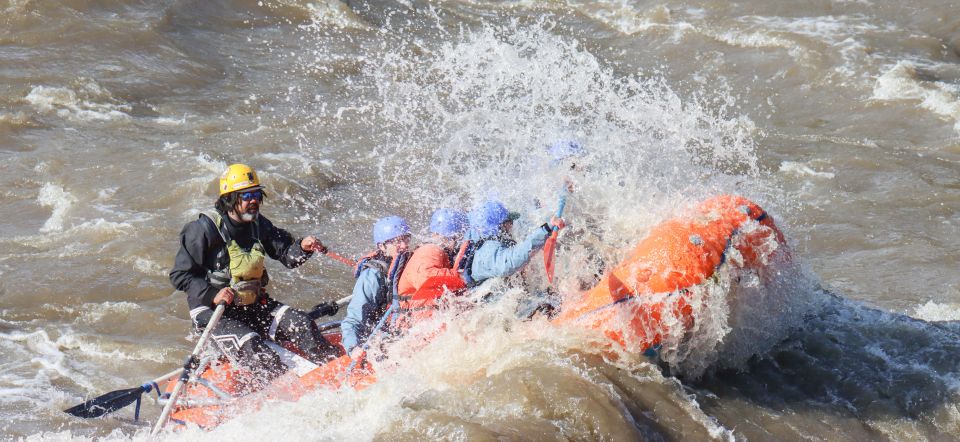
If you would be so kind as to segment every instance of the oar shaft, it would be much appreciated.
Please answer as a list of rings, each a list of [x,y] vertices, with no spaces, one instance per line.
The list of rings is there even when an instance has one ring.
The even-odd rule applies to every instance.
[[[216,326],[224,312],[225,308],[225,303],[220,303],[216,308],[199,339],[187,362],[180,372],[180,377],[171,394],[169,399],[164,408],[159,418],[150,435],[157,435],[165,424],[180,394],[189,375],[190,362],[194,360],[203,349],[213,330]]]
[[[173,377],[180,375],[183,371],[184,370],[182,367],[155,379],[150,383],[153,383],[158,384]]]
[[[338,300],[336,302],[337,305],[342,307],[344,305],[348,304],[352,298],[354,296],[352,295],[345,297]]]

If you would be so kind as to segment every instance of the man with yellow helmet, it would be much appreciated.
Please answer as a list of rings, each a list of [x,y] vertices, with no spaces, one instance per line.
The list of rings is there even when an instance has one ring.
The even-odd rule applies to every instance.
[[[202,213],[199,218],[186,224],[180,235],[181,244],[169,277],[174,287],[186,293],[192,319],[197,329],[203,329],[212,315],[212,307],[222,301],[228,305],[211,337],[223,351],[249,369],[264,371],[268,380],[286,371],[278,355],[265,345],[265,339],[293,344],[315,363],[321,363],[341,352],[340,348],[327,342],[306,313],[274,300],[264,289],[269,280],[264,264],[265,256],[277,260],[288,268],[294,268],[304,263],[314,252],[323,250],[323,244],[313,235],[296,240],[285,230],[276,227],[259,212],[265,194],[255,170],[243,164],[233,164],[220,176],[219,195],[214,211]]]

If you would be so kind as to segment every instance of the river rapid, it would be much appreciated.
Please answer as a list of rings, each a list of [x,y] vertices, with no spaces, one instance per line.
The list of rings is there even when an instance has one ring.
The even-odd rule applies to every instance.
[[[524,290],[497,288],[501,301],[437,319],[448,327],[421,352],[404,352],[401,340],[378,383],[364,390],[319,391],[293,403],[272,403],[211,431],[194,428],[162,435],[162,439],[309,440],[959,440],[960,430],[960,22],[957,2],[856,0],[774,1],[485,1],[111,0],[0,0],[0,376],[0,440],[150,440],[148,424],[133,422],[130,408],[105,419],[81,420],[60,411],[93,396],[140,384],[178,366],[194,344],[185,298],[167,280],[182,226],[213,205],[218,174],[235,161],[256,167],[267,189],[263,215],[298,235],[313,234],[341,255],[359,256],[371,249],[369,228],[382,215],[406,216],[422,239],[434,207],[464,207],[495,196],[522,214],[515,232],[529,232],[553,211],[563,172],[551,167],[546,145],[558,139],[578,140],[585,148],[566,219],[584,234],[563,236],[557,267],[561,292],[574,295],[600,261],[613,265],[658,222],[684,214],[703,199],[726,192],[744,195],[762,206],[785,232],[793,259],[763,291],[722,273],[705,290],[713,295],[692,340],[665,346],[661,361],[631,351],[603,352],[596,336],[513,315]],[[271,294],[300,309],[350,294],[354,278],[342,264],[319,255],[292,272],[270,261]],[[540,255],[530,263],[528,281],[544,286]],[[148,399],[141,412],[148,423],[160,414]]]

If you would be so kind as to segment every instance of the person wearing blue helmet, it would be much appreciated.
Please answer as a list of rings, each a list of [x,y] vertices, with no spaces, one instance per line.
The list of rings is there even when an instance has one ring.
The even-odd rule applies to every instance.
[[[486,202],[471,212],[469,218],[471,239],[462,256],[458,257],[457,268],[461,270],[464,280],[468,286],[476,286],[488,279],[496,277],[505,277],[515,274],[529,262],[534,253],[542,248],[553,227],[564,228],[564,221],[560,218],[552,216],[550,222],[539,226],[521,242],[517,243],[511,236],[513,223],[520,215],[509,212],[501,202],[492,200]]]
[[[342,344],[354,360],[359,355],[361,346],[374,331],[383,326],[383,318],[387,313],[395,296],[396,284],[409,254],[410,229],[406,221],[398,216],[389,216],[376,221],[373,230],[373,238],[376,250],[362,258],[358,264],[355,273],[356,281],[346,315],[341,325],[342,337]]]
[[[433,277],[448,277],[459,278],[459,274],[452,266],[460,243],[468,227],[468,220],[466,214],[462,211],[449,208],[442,208],[435,211],[432,216],[429,228],[430,236],[429,240],[417,248],[410,257],[405,270],[399,281],[398,289],[401,296],[411,296],[421,288],[427,280]]]

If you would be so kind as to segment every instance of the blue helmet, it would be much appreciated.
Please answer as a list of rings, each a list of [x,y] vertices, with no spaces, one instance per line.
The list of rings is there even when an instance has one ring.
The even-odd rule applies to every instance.
[[[439,234],[446,237],[451,237],[458,234],[462,234],[466,231],[468,223],[467,217],[465,213],[456,209],[444,208],[440,208],[434,212],[431,218],[429,230],[433,233]]]
[[[569,158],[582,156],[586,154],[586,150],[578,141],[566,139],[562,139],[554,142],[547,147],[547,151],[553,158],[553,164],[557,164]]]
[[[380,244],[390,240],[404,235],[409,234],[410,230],[408,225],[403,218],[396,216],[388,216],[377,221],[374,226],[373,231],[374,244]]]
[[[500,225],[507,220],[512,220],[517,218],[517,214],[509,212],[501,202],[495,200],[491,200],[486,202],[472,211],[469,216],[470,228],[475,230],[478,235],[482,238],[495,236],[500,230]]]

